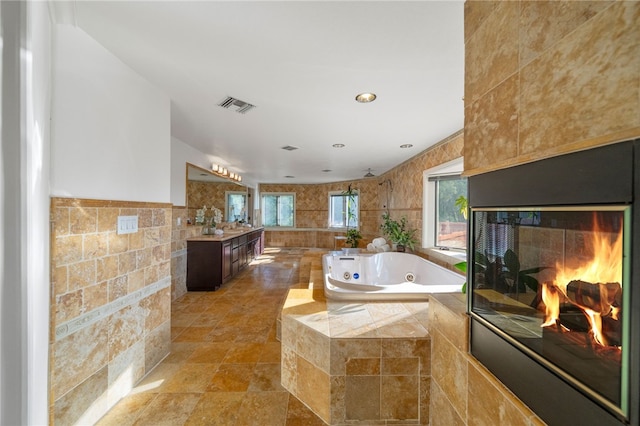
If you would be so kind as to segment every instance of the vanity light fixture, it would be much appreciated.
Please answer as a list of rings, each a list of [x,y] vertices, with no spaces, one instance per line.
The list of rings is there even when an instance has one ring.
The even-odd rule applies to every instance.
[[[355,100],[360,103],[369,103],[374,101],[377,97],[377,95],[373,93],[367,92],[363,93],[361,93],[356,96]]]
[[[216,175],[222,177],[228,178],[236,181],[239,182],[243,179],[242,178],[238,173],[230,172],[225,168],[220,165],[216,164],[212,164],[211,168],[211,172]]]
[[[334,148],[341,148],[345,147],[345,144],[340,143],[337,143],[332,145]]]
[[[401,147],[399,148],[403,148],[404,149],[413,147],[413,145],[411,144],[404,144],[399,146]]]

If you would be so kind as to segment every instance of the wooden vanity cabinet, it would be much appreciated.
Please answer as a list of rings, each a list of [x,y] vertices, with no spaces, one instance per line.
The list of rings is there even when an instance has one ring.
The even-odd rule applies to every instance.
[[[187,241],[187,291],[213,291],[232,278],[243,269],[258,255],[262,252],[263,229],[248,232],[239,236],[223,240],[202,238]]]

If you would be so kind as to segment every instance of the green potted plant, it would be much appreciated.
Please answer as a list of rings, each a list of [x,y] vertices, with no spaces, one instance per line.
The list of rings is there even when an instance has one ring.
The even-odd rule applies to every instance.
[[[397,251],[404,252],[408,246],[412,251],[417,240],[414,235],[416,231],[407,229],[407,219],[403,216],[399,222],[391,218],[388,212],[383,214],[383,224],[380,226],[383,233],[392,243],[396,244]]]
[[[346,233],[346,243],[350,245],[352,249],[353,248],[357,248],[359,243],[359,240],[362,239],[362,236],[358,229],[352,228],[353,229],[348,229]]]
[[[346,234],[346,244],[350,245],[350,247],[354,249],[358,247],[359,241],[362,237],[360,231],[356,228],[351,228],[351,226],[356,220],[356,215],[354,211],[356,204],[356,199],[357,189],[353,189],[350,184],[347,190],[342,192],[342,195],[347,196],[346,215],[347,215],[346,220],[347,227]]]

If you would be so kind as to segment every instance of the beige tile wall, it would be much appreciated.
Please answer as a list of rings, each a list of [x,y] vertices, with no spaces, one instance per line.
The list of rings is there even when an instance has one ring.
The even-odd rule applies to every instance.
[[[361,224],[360,228],[363,238],[359,247],[365,247],[374,238],[381,236],[380,229],[383,214],[388,208],[392,217],[398,219],[406,215],[410,229],[416,229],[416,236],[421,240],[422,230],[423,186],[423,171],[452,160],[461,157],[464,145],[464,138],[462,130],[420,153],[382,175],[371,178],[327,184],[312,184],[304,185],[260,184],[260,192],[296,192],[296,228],[310,228],[314,230],[278,231],[265,231],[266,241],[268,246],[295,247],[314,247],[332,249],[335,242],[334,237],[336,233],[315,230],[320,228],[326,228],[328,219],[328,192],[333,191],[346,191],[349,185],[360,192],[360,208]],[[385,183],[380,185],[389,179],[391,185]],[[418,249],[419,254],[427,256]],[[422,244],[419,240],[417,248]]]
[[[220,183],[192,181],[190,179],[187,183],[187,202],[188,214],[193,224],[197,209],[207,206],[207,208],[214,206],[221,210],[224,216],[225,212],[226,199],[225,195],[227,191],[246,192],[246,188],[237,184],[220,182]],[[224,220],[228,220],[225,216]]]
[[[569,152],[634,138],[640,136],[640,54],[640,3],[633,1],[466,1],[465,6],[465,173],[472,175]]]
[[[52,198],[51,203],[51,303],[50,380],[51,421],[60,424],[92,424],[131,389],[134,383],[150,370],[169,352],[170,338],[171,206],[167,204]],[[138,233],[118,235],[115,231],[118,215],[138,215]]]
[[[186,280],[187,268],[187,239],[202,234],[202,226],[193,225],[187,223],[187,219],[191,216],[190,210],[184,207],[173,206],[172,211],[171,244],[171,301],[175,300],[187,292]]]

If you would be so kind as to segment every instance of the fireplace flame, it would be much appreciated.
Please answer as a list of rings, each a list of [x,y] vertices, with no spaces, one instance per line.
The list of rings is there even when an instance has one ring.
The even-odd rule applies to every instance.
[[[623,270],[623,241],[622,230],[616,235],[601,231],[596,219],[594,223],[592,232],[584,232],[585,246],[590,238],[592,257],[576,267],[568,267],[560,262],[556,263],[556,276],[552,282],[544,283],[542,287],[542,298],[545,305],[545,320],[542,326],[546,327],[560,324],[559,320],[561,303],[568,302],[580,308],[587,316],[591,329],[592,338],[598,345],[609,346],[602,329],[602,317],[608,317],[618,321],[620,315],[619,296],[621,289]]]

